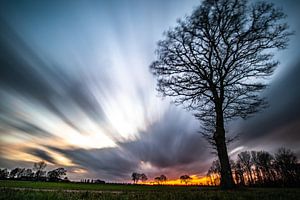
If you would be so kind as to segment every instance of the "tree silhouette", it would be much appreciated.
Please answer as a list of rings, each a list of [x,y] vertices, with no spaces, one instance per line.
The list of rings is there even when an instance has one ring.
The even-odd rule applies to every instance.
[[[250,151],[252,152],[245,151],[238,154],[236,161],[230,160],[233,176],[236,184],[244,186],[246,185],[251,186],[291,186],[295,187],[300,186],[300,165],[294,152],[288,149],[281,148],[273,155],[266,151]],[[220,173],[220,169],[218,161],[214,161],[209,169],[207,174],[211,179],[211,183],[218,186],[218,176]],[[251,173],[252,180],[250,177],[250,171]]]
[[[215,146],[221,165],[221,187],[231,189],[234,185],[226,146],[225,127],[226,122],[238,117],[244,118],[258,111],[265,103],[264,99],[260,98],[259,92],[267,86],[264,78],[272,74],[278,62],[273,60],[272,49],[284,49],[287,45],[288,39],[291,34],[288,30],[288,25],[282,21],[286,15],[279,9],[275,8],[273,4],[264,2],[256,2],[250,5],[247,0],[204,0],[202,4],[188,17],[184,20],[180,20],[177,27],[166,32],[165,39],[158,43],[157,58],[150,66],[152,72],[158,79],[158,90],[162,95],[174,97],[174,102],[194,112],[195,116],[203,122],[204,128],[203,135]]]
[[[8,178],[9,174],[8,170],[6,168],[4,169],[0,169],[0,180],[3,180]]]
[[[211,166],[208,171],[207,175],[210,177],[212,184],[216,186],[217,185],[219,184],[220,176],[221,169],[220,164],[221,163],[217,160],[216,160],[214,161],[213,161]]]
[[[154,180],[159,184],[166,182],[167,178],[165,175],[160,175],[159,177],[155,177]]]
[[[245,151],[238,154],[238,161],[239,165],[243,168],[247,175],[247,177],[251,184],[253,184],[252,169],[251,170],[252,164],[251,159],[251,155],[249,151]]]
[[[132,180],[133,180],[134,184],[138,183],[139,180],[143,181],[143,182],[147,180],[148,180],[148,178],[144,173],[140,174],[140,173],[133,172],[131,176]]]
[[[135,172],[133,172],[131,176],[132,179],[134,184],[136,184],[138,181],[140,177],[140,174],[139,174]]]
[[[62,179],[66,174],[67,170],[63,168],[57,168],[57,169],[50,171],[47,173],[47,178],[48,176],[49,181],[57,181],[62,180]]]
[[[13,179],[18,178],[19,174],[20,173],[22,169],[18,167],[10,171],[9,178]]]
[[[167,181],[167,177],[166,176],[162,174],[161,176],[160,174],[160,181],[163,183]]]
[[[140,179],[143,183],[144,182],[148,180],[148,177],[143,173],[141,174],[140,175]]]
[[[184,175],[180,176],[180,178],[181,182],[185,183],[187,186],[187,183],[191,181],[193,179],[188,175]]]
[[[39,161],[41,162],[34,163],[33,169],[36,171],[35,175],[37,180],[39,180],[45,173],[43,170],[45,169],[47,165],[45,161]]]
[[[280,148],[275,155],[275,166],[281,178],[284,185],[292,185],[296,182],[300,183],[300,176],[299,165],[297,162],[297,158],[293,152],[291,150],[283,148]]]

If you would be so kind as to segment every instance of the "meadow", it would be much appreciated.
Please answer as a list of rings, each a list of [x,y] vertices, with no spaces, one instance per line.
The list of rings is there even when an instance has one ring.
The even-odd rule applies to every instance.
[[[296,200],[300,199],[300,189],[296,188],[247,188],[235,190],[224,191],[214,187],[182,186],[159,186],[137,185],[97,184],[69,183],[32,182],[22,181],[0,181],[0,200],[15,199],[37,199],[35,200],[44,199],[54,200],[65,199],[87,199],[94,200],[98,199],[105,200],[117,200],[125,199],[138,200],[147,199],[168,200],[174,199],[183,200],[205,199],[212,200],[229,200],[238,199],[242,200],[246,199],[261,200],[265,199],[270,200],[283,199],[292,200]]]

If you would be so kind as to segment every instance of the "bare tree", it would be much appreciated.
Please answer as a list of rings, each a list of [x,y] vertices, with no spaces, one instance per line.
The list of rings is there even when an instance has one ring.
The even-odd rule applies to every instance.
[[[148,180],[148,177],[143,173],[141,174],[140,175],[140,179],[143,183],[144,182]]]
[[[274,180],[274,178],[272,178],[272,171],[271,173],[273,163],[273,159],[274,159],[272,155],[268,152],[264,151],[261,151],[257,152],[258,159],[258,163],[257,164],[259,169],[260,169],[264,183],[269,183],[273,180],[272,179]]]
[[[33,169],[36,171],[35,175],[37,180],[39,180],[45,173],[45,171],[43,171],[46,167],[47,165],[45,161],[39,161],[41,162],[34,163]]]
[[[251,155],[249,151],[245,151],[238,154],[238,162],[241,166],[242,167],[244,172],[246,173],[248,181],[251,184],[253,184],[252,169]]]
[[[8,178],[9,174],[9,173],[8,169],[4,168],[6,169],[0,169],[0,180],[3,180]]]
[[[233,163],[232,168],[234,175],[235,181],[237,185],[241,185],[244,186],[245,184],[244,174],[244,170],[240,161],[238,160],[237,159],[236,163]]]
[[[55,169],[51,171],[50,170],[47,174],[47,178],[48,176],[49,181],[58,181],[63,179],[66,174],[67,170],[63,168],[58,168],[56,169]]]
[[[157,181],[157,184],[160,184],[160,177],[155,177],[154,179],[156,183]]]
[[[10,171],[9,178],[12,179],[18,178],[18,176],[22,169],[18,167]]]
[[[295,153],[293,152],[289,149],[284,148],[280,148],[275,155],[275,166],[282,181],[284,185],[297,185],[294,183],[300,182],[300,174],[299,167],[297,168],[299,165]]]
[[[163,184],[164,183],[167,181],[167,177],[166,176],[162,174],[161,176],[160,174],[160,180]]]
[[[139,180],[143,181],[143,182],[147,180],[148,180],[148,178],[144,173],[140,174],[140,173],[133,172],[131,178],[132,176],[132,181],[133,179],[134,184],[137,184]]]
[[[247,0],[204,0],[202,4],[189,16],[184,20],[179,20],[178,26],[165,33],[165,39],[158,43],[157,58],[150,66],[152,72],[157,78],[159,91],[162,95],[174,97],[174,102],[194,112],[195,116],[203,122],[205,132],[203,133],[216,148],[221,166],[221,187],[226,188],[233,188],[234,184],[230,167],[226,144],[225,129],[225,122],[240,117],[244,118],[258,111],[265,103],[264,99],[259,96],[259,92],[266,87],[265,78],[271,75],[278,64],[273,58],[272,49],[284,49],[287,45],[288,39],[291,34],[288,30],[288,25],[283,21],[285,14],[279,9],[275,8],[273,4],[264,2],[256,2],[250,5]]]
[[[133,172],[131,176],[132,179],[134,184],[136,184],[138,182],[140,178],[140,174],[135,172]]]
[[[220,162],[218,160],[214,160],[216,161],[213,161],[211,166],[208,171],[207,175],[210,177],[212,184],[216,186],[217,185],[219,185],[221,168],[220,166]]]
[[[158,184],[162,184],[162,183],[166,182],[167,178],[165,175],[160,175],[159,177],[155,177],[154,179]]]
[[[184,175],[180,176],[181,183],[182,182],[184,182],[187,186],[187,183],[191,181],[193,179],[188,175]]]

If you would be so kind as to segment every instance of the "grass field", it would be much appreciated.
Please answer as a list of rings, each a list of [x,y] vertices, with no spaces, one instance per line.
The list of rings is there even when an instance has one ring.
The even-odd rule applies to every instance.
[[[300,189],[294,188],[289,189],[281,188],[249,188],[231,191],[223,191],[216,188],[184,187],[186,186],[153,186],[131,185],[117,185],[107,184],[103,185],[91,184],[69,183],[30,182],[24,181],[0,181],[0,200],[19,199],[37,199],[35,200],[44,199],[52,200],[63,199],[85,199],[96,200],[94,199],[111,200],[127,199],[134,200],[169,200],[173,199],[184,200],[204,199],[215,200],[232,200],[236,199],[244,200],[248,199],[259,200],[267,199],[268,200],[300,200]]]

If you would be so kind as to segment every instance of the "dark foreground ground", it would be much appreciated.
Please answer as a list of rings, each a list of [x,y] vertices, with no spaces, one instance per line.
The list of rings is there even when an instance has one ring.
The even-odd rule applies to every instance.
[[[115,185],[107,184],[103,185],[89,184],[61,183],[26,182],[24,181],[0,181],[0,199],[6,200],[15,199],[46,199],[50,200],[71,199],[87,199],[94,200],[98,199],[105,200],[117,200],[121,199],[136,200],[175,200],[192,200],[196,199],[223,200],[246,200],[250,199],[257,200],[262,200],[266,199],[271,200],[300,200],[300,189],[294,188],[249,188],[230,191],[223,191],[217,188],[183,187],[185,186],[152,186],[130,185]]]

